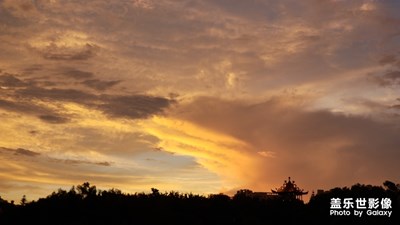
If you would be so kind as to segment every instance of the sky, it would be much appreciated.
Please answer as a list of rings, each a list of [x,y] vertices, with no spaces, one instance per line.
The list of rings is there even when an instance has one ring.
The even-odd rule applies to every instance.
[[[163,192],[172,190],[202,194],[221,193],[233,194],[238,189],[269,191],[280,186],[290,175],[300,187],[308,191],[352,185],[356,183],[381,185],[386,179],[398,183],[400,164],[400,0],[279,0],[125,0],[117,1],[95,0],[0,0],[0,195],[3,199],[19,201],[24,194],[30,201],[43,197],[60,188],[67,189],[87,181],[101,189],[117,188],[127,193],[148,192],[153,186]]]

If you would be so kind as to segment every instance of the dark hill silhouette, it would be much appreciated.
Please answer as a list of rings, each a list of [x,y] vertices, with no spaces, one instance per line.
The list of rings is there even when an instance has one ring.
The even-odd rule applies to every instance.
[[[8,202],[0,198],[0,225],[35,224],[50,225],[87,225],[92,224],[101,225],[156,224],[189,224],[193,225],[214,224],[228,225],[279,224],[351,224],[396,225],[400,224],[399,214],[400,196],[400,186],[386,180],[384,187],[358,184],[354,185],[350,188],[334,188],[328,191],[320,192],[312,196],[308,205],[297,199],[290,200],[283,198],[259,198],[253,195],[249,195],[250,190],[240,190],[232,198],[223,194],[215,194],[207,196],[192,194],[184,194],[172,191],[163,193],[153,187],[149,194],[141,193],[130,194],[122,193],[119,189],[100,190],[87,182],[72,188],[68,191],[60,189],[48,196],[28,203],[25,199],[23,203],[19,205]],[[391,217],[365,216],[360,218],[353,216],[329,216],[331,198],[346,198],[348,197],[356,198],[361,197],[390,198],[392,202],[392,209],[393,213]]]

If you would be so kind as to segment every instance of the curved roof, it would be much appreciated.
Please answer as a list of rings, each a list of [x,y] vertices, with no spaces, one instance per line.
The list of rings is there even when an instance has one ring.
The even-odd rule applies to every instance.
[[[309,192],[305,192],[302,188],[301,190],[295,183],[295,181],[291,181],[291,179],[289,176],[288,181],[285,180],[283,185],[279,188],[275,189],[277,190],[272,190],[273,193],[284,194],[290,194],[301,195],[306,194]]]

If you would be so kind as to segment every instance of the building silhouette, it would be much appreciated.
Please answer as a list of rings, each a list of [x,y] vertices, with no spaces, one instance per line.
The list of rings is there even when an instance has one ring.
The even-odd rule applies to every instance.
[[[308,191],[304,191],[304,190],[299,188],[295,183],[295,181],[292,181],[290,177],[289,176],[288,181],[285,180],[282,186],[273,190],[271,188],[271,192],[254,192],[250,190],[246,190],[248,189],[238,191],[238,194],[244,196],[260,199],[281,199],[290,201],[293,200],[301,200],[302,202],[302,196],[308,194]]]
[[[302,200],[302,196],[308,194],[308,191],[303,191],[305,190],[301,189],[296,185],[294,180],[292,181],[290,177],[288,177],[288,181],[285,180],[283,184],[280,188],[276,188],[275,190],[271,190],[273,194],[275,194],[285,199],[293,199]]]

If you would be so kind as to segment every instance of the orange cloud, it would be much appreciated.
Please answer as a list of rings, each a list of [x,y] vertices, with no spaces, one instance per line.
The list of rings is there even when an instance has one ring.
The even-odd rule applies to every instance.
[[[175,151],[195,156],[201,160],[204,157],[219,161],[226,169],[205,163],[205,167],[217,172],[222,176],[238,180],[244,187],[264,191],[281,185],[282,180],[288,176],[295,177],[303,188],[309,189],[322,188],[328,188],[335,185],[349,185],[359,182],[380,184],[385,177],[395,177],[397,164],[395,160],[399,154],[397,150],[399,142],[397,136],[398,128],[394,125],[355,115],[351,116],[333,113],[326,110],[313,111],[296,104],[287,104],[285,98],[273,98],[268,101],[260,103],[248,103],[236,100],[227,101],[216,98],[199,98],[190,103],[181,105],[179,109],[171,113],[176,119],[168,122],[166,126],[159,122],[155,121],[158,125],[154,131],[148,130],[161,139],[161,145],[165,145],[167,150]],[[213,141],[214,136],[217,140],[221,137],[229,137],[228,141],[217,143],[213,146],[223,157],[208,152],[201,148],[207,148]],[[235,140],[244,145],[234,144],[229,140]],[[235,172],[228,174],[227,169]],[[194,147],[188,144],[197,143]],[[168,130],[175,131],[173,135]],[[168,147],[170,142],[175,144]],[[195,130],[190,128],[199,127]],[[207,132],[196,132],[198,130]]]
[[[155,117],[150,120],[143,122],[142,126],[146,132],[160,139],[158,146],[166,151],[182,155],[190,156],[195,158],[197,162],[210,171],[219,175],[224,189],[230,189],[236,187],[245,185],[250,180],[254,180],[254,171],[257,167],[258,161],[258,156],[249,151],[250,146],[244,142],[231,136],[207,129],[184,120],[161,117]]]

